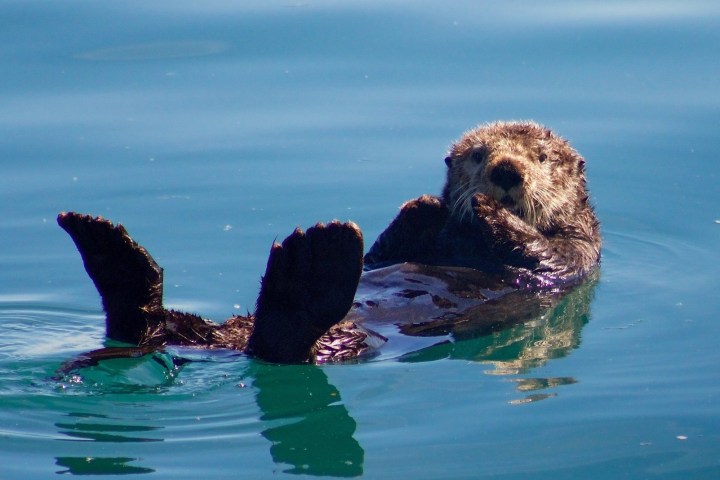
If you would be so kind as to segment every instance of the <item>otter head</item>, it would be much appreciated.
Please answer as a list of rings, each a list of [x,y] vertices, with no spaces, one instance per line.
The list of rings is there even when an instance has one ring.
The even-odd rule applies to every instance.
[[[539,230],[550,230],[570,217],[580,205],[587,205],[583,158],[567,142],[554,134],[550,130],[531,122],[500,122],[481,126],[464,134],[453,146],[445,159],[448,169],[443,196],[453,216],[459,220],[472,218],[472,197],[479,192],[495,199],[505,208]]]

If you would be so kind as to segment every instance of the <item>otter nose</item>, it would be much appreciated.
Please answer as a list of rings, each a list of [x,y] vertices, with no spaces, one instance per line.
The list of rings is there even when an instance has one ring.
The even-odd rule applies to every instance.
[[[507,191],[511,188],[521,183],[522,178],[518,171],[513,166],[509,161],[503,161],[494,167],[490,175],[490,180]]]

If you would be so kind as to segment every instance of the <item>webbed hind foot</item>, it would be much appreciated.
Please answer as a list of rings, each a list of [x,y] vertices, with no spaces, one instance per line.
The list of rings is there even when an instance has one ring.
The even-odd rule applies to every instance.
[[[81,255],[86,270],[99,292],[106,315],[106,333],[108,337],[120,341],[135,344],[147,343],[162,328],[163,322],[162,292],[163,280],[162,270],[145,249],[132,240],[122,225],[115,226],[103,218],[69,212],[59,214],[57,220],[59,225],[71,236]]]
[[[257,303],[254,329],[249,341],[249,353],[267,361],[287,363],[305,362],[309,359],[313,345],[328,329],[343,319],[351,307],[362,270],[363,240],[359,228],[352,223],[342,223],[335,221],[326,225],[320,224],[310,228],[304,233],[298,228],[280,244],[274,244],[271,250]]]

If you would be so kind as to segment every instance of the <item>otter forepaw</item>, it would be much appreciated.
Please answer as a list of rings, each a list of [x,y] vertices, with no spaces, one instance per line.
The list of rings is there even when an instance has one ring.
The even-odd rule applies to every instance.
[[[476,218],[483,218],[490,217],[499,215],[502,207],[492,196],[481,193],[477,193],[472,198],[471,205]]]
[[[471,202],[473,212],[472,225],[481,236],[489,241],[489,245],[494,245],[505,236],[508,230],[512,229],[507,217],[512,214],[503,209],[499,203],[492,197],[488,195],[479,193],[474,195]]]
[[[438,235],[447,222],[449,212],[445,204],[440,198],[428,194],[402,204],[399,214],[379,236],[365,257],[365,264],[373,268],[401,262],[413,262],[430,263],[436,254]]]
[[[510,265],[528,268],[534,268],[541,259],[530,250],[533,245],[541,244],[546,241],[542,234],[511,212],[503,207],[493,198],[484,194],[477,194],[473,197],[472,204],[474,214],[472,223],[472,227],[475,231],[491,249]]]

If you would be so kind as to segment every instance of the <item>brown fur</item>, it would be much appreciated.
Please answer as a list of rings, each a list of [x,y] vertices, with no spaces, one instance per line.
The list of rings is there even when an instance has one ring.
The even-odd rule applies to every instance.
[[[431,260],[435,264],[449,263],[473,266],[481,265],[508,266],[527,269],[537,274],[544,274],[568,279],[585,276],[599,261],[601,241],[598,222],[588,199],[585,176],[585,161],[568,143],[548,129],[531,122],[500,122],[480,126],[466,133],[452,146],[446,159],[447,177],[441,198],[426,195],[404,204],[399,215],[371,248],[365,259],[366,263],[383,265],[405,261]],[[425,223],[414,220],[419,210],[433,211],[433,215],[424,215]],[[408,243],[407,238],[421,238],[423,243]]]
[[[585,277],[600,260],[600,227],[586,193],[584,159],[564,140],[535,123],[492,123],[467,132],[453,145],[447,158],[447,180],[441,199],[427,194],[404,204],[396,218],[379,237],[364,259],[369,268],[408,262],[440,266],[473,267],[483,280],[481,292],[499,292],[511,285],[516,297],[529,299],[528,315],[544,307],[542,297],[522,290],[524,285],[533,285],[554,293],[556,284],[569,285]],[[163,272],[146,250],[133,240],[123,227],[102,219],[70,212],[59,214],[58,224],[69,233],[81,254],[86,269],[102,298],[108,337],[139,346],[124,351],[103,349],[93,356],[97,359],[139,354],[166,344],[238,349],[268,361],[284,363],[354,358],[367,348],[369,332],[357,327],[349,317],[362,317],[364,305],[360,305],[349,315],[363,266],[363,237],[356,224],[333,222],[295,231],[281,243],[272,246],[254,315],[235,316],[220,326],[193,314],[164,309],[162,304]],[[418,325],[405,328],[405,333],[420,335],[439,329],[445,331],[464,317],[460,310],[425,327]],[[517,302],[499,304],[495,298],[483,310],[490,317],[509,318],[513,315],[493,315],[492,311],[518,310]],[[431,274],[408,290],[410,297],[427,295],[428,285],[436,283]],[[440,295],[431,299],[440,310],[458,310]],[[482,293],[476,300],[481,303],[488,299]],[[92,355],[83,357],[81,362],[93,361]],[[375,312],[377,303],[366,303]]]
[[[236,316],[219,325],[193,314],[166,309],[162,305],[163,271],[145,249],[132,239],[122,225],[114,225],[103,218],[69,212],[58,215],[58,223],[71,236],[81,255],[86,270],[100,294],[106,315],[106,334],[112,339],[148,348],[170,345],[193,345],[208,348],[227,348],[245,351],[264,360],[282,363],[296,363],[318,358],[343,358],[363,348],[360,344],[363,338],[342,320],[351,307],[362,269],[363,237],[358,227],[351,223],[318,224],[305,231],[297,229],[281,243],[272,246],[254,315]],[[351,348],[340,349],[336,341],[339,337],[347,339],[346,345]],[[138,350],[130,349],[127,353],[134,356]],[[104,349],[98,356],[108,354]],[[116,349],[111,355],[120,355]]]

